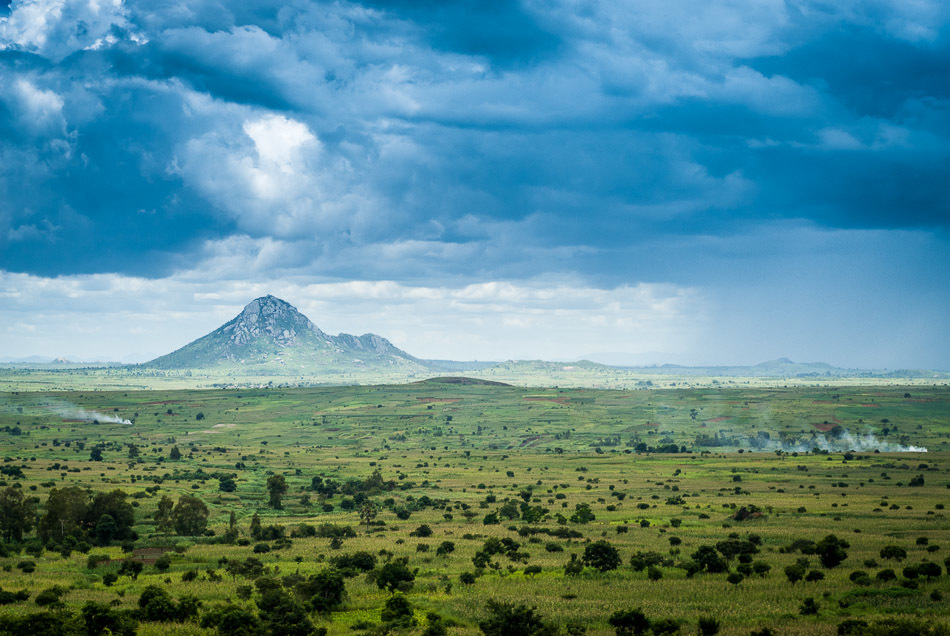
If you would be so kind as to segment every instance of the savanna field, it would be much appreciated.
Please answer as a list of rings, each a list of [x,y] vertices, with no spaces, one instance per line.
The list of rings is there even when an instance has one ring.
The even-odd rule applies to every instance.
[[[0,394],[0,532],[0,633],[5,634],[378,634],[659,634],[794,635],[946,633],[950,593],[950,500],[950,391],[941,386],[809,386],[639,390],[541,389],[439,380],[403,385],[283,389],[9,392]]]

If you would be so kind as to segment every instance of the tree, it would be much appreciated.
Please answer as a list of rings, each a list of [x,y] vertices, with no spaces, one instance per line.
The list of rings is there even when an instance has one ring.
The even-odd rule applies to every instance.
[[[341,605],[346,595],[345,584],[343,574],[335,568],[328,568],[308,577],[305,581],[299,583],[296,589],[298,594],[310,607],[314,611],[323,613],[332,611]]]
[[[291,596],[282,590],[279,586],[265,591],[258,603],[260,614],[267,632],[271,636],[311,636],[314,630],[314,626],[310,620],[305,609]]]
[[[157,510],[154,517],[159,530],[164,532],[168,532],[174,527],[172,516],[174,506],[174,502],[170,497],[163,495],[158,504]]]
[[[602,572],[613,570],[620,566],[622,561],[618,551],[610,544],[606,541],[601,540],[594,543],[588,544],[585,548],[582,559],[585,565],[595,568]]]
[[[254,611],[232,604],[215,607],[201,615],[201,628],[216,628],[221,636],[258,636],[261,631],[260,619]]]
[[[90,452],[90,460],[98,462],[103,460],[102,449],[101,447],[97,445],[92,448]]]
[[[367,501],[360,509],[359,515],[361,522],[368,527],[373,520],[378,516],[379,509],[375,503],[371,501]]]
[[[277,509],[282,509],[281,499],[288,489],[284,476],[279,474],[274,474],[267,479],[266,486],[269,493],[269,503],[272,508]]]
[[[209,514],[207,507],[201,500],[196,497],[188,495],[182,495],[172,512],[172,523],[175,530],[179,535],[192,536],[202,534],[206,527]]]
[[[162,587],[153,584],[146,587],[142,592],[138,601],[142,619],[146,621],[153,621],[160,622],[173,621],[178,618],[178,608],[177,604],[167,591]]]
[[[884,559],[894,559],[898,561],[901,561],[907,557],[907,553],[905,549],[899,546],[890,545],[880,549],[880,556]]]
[[[135,520],[134,515],[134,509],[127,500],[127,495],[123,490],[115,489],[109,492],[101,492],[96,494],[90,503],[84,515],[84,526],[95,529],[96,539],[99,540],[99,527],[100,521],[105,515],[111,517],[114,528],[108,538],[102,539],[107,542],[113,540],[128,540],[134,537],[133,528]],[[107,520],[106,529],[110,528]],[[108,543],[100,543],[101,546]]]
[[[516,605],[504,602],[489,600],[486,605],[489,615],[485,620],[479,622],[479,627],[485,636],[552,636],[558,632],[557,627],[546,623],[537,612],[537,608],[520,604]]]
[[[129,611],[119,610],[110,607],[104,604],[88,601],[81,610],[81,616],[87,634],[94,635],[110,633],[114,636],[134,636],[137,629],[137,622]]]
[[[255,512],[251,519],[249,530],[250,534],[253,539],[258,540],[261,538],[263,530],[261,521],[259,516],[257,512]]]
[[[650,629],[650,622],[640,608],[628,610],[619,610],[613,613],[608,620],[609,624],[614,627],[617,636],[638,636]]]
[[[414,626],[416,622],[413,615],[412,605],[404,595],[397,593],[386,600],[384,607],[381,612],[381,621],[394,627],[407,628]]]
[[[60,542],[67,536],[81,534],[83,521],[87,511],[89,497],[85,490],[78,487],[74,486],[60,489],[54,488],[50,490],[46,505],[46,513],[38,524],[38,532],[41,540],[45,543],[52,541]]]
[[[176,444],[172,448],[169,453],[169,459],[176,461],[181,459],[182,454]]]
[[[395,560],[385,564],[374,572],[374,578],[377,585],[380,589],[385,589],[394,594],[397,589],[406,589],[410,588],[414,580],[415,576],[408,568],[404,560]]]
[[[219,478],[219,490],[222,492],[226,492],[228,493],[233,492],[237,489],[236,483],[232,477],[228,476],[224,476]]]
[[[34,504],[31,499],[24,497],[20,489],[8,487],[0,491],[0,536],[6,542],[18,542],[22,540],[23,536],[32,529],[35,518]]]
[[[785,567],[784,572],[789,582],[793,584],[803,579],[806,573],[806,568],[800,564],[796,564]]]
[[[823,566],[827,568],[834,568],[841,564],[847,557],[846,549],[851,546],[844,540],[839,539],[834,535],[828,535],[816,544],[816,553]]]
[[[98,519],[95,529],[95,536],[97,545],[102,546],[108,546],[117,534],[118,530],[115,520],[110,514],[106,513]]]

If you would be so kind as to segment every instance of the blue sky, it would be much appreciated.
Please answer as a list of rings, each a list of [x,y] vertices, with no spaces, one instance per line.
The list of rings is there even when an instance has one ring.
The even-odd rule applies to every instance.
[[[215,327],[256,295],[273,293],[295,304],[327,332],[378,332],[419,357],[572,359],[600,353],[631,362],[752,363],[781,356],[846,366],[950,368],[948,248],[950,161],[950,6],[940,0],[637,2],[579,0],[306,2],[15,0],[0,4],[0,358],[38,354],[115,359],[164,353]]]

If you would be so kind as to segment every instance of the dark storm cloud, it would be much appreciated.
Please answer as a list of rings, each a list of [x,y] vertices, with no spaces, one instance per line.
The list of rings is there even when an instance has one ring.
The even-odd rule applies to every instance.
[[[352,262],[331,260],[375,249],[393,258],[380,269],[407,279],[439,271],[524,276],[561,270],[609,280],[621,276],[694,278],[700,261],[686,254],[673,265],[635,256],[679,243],[681,237],[733,237],[751,231],[768,236],[787,219],[824,229],[905,228],[944,232],[950,219],[942,184],[950,179],[948,12],[940,3],[840,3],[833,7],[810,3],[411,2],[321,3],[128,2],[99,7],[67,0],[17,1],[0,29],[0,268],[47,275],[104,271],[156,275],[196,265],[232,237],[285,242],[287,255],[280,261],[304,269],[355,274]],[[428,257],[408,258],[398,246],[428,246]],[[522,247],[538,250],[526,262]]]

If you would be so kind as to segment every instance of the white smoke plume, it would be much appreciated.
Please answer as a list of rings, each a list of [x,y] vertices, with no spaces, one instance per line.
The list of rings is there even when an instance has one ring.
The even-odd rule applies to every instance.
[[[873,452],[878,451],[884,453],[924,453],[929,451],[926,447],[896,443],[882,440],[870,432],[856,435],[844,430],[840,435],[835,436],[821,435],[817,434],[806,438],[792,439],[774,439],[759,437],[747,438],[746,444],[756,450],[771,451],[798,452],[802,453],[816,450],[831,452]]]
[[[96,421],[103,423],[114,423],[126,425],[133,425],[130,420],[112,415],[103,414],[96,411],[87,410],[67,402],[53,402],[45,405],[45,407],[65,419],[79,420],[91,422]]]

